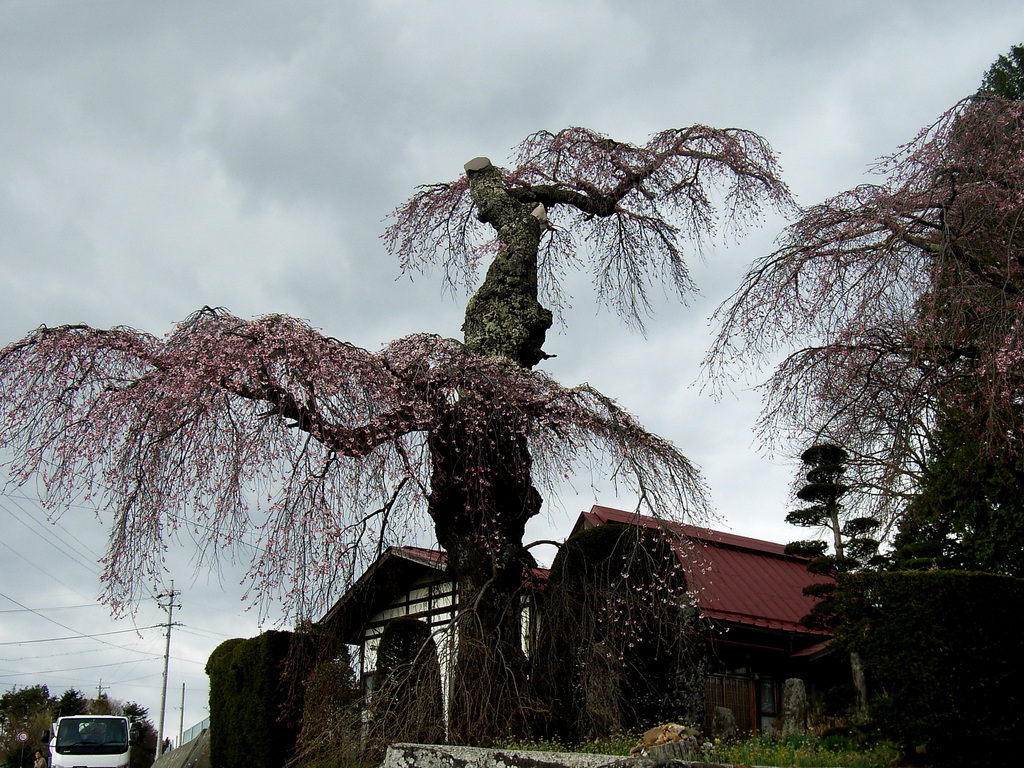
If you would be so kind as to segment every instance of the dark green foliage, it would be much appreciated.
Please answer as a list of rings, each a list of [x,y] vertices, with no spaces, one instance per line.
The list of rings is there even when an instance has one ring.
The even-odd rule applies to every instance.
[[[850,489],[847,485],[835,482],[809,482],[797,492],[797,497],[802,500],[825,506],[833,504]],[[807,473],[809,477],[822,471],[822,467]],[[828,467],[825,469],[841,472],[841,467]]]
[[[813,482],[821,482],[826,476],[830,479],[842,473],[848,458],[847,452],[839,446],[828,443],[818,443],[805,450],[800,459],[806,464],[816,468],[811,470],[808,474],[808,478]]]
[[[1013,45],[1008,55],[1001,55],[990,68],[984,78],[978,94],[991,95],[1011,100],[1024,100],[1024,45]]]
[[[1007,620],[1024,612],[1024,580],[1003,576],[955,571],[922,572],[868,572],[841,575],[834,600],[840,619],[835,636],[838,647],[861,655],[871,688],[870,713],[875,726],[912,755],[923,744],[930,765],[1012,765],[1024,719],[1024,637],[1016,621]]]
[[[786,516],[785,521],[794,526],[810,528],[837,528],[841,496],[847,492],[847,487],[837,482],[845,470],[846,452],[832,444],[817,444],[805,450],[801,457],[808,482],[796,494],[801,501],[811,502],[811,506],[790,511]],[[828,560],[828,543],[820,540],[806,540],[790,544],[795,553],[806,552],[813,562],[824,565],[820,570],[827,570]]]
[[[784,553],[808,558],[807,569],[811,574],[833,577],[837,574],[879,565],[879,542],[871,536],[879,527],[878,521],[871,517],[845,518],[842,499],[851,488],[842,481],[845,474],[848,455],[844,449],[834,444],[823,443],[811,446],[801,455],[807,481],[796,494],[801,501],[809,502],[811,506],[787,513],[786,522],[796,526],[825,529],[830,535],[833,552],[829,552],[829,542],[821,540],[808,540],[792,542],[786,546]],[[808,585],[803,592],[820,600],[802,621],[808,628],[819,630],[829,628],[834,617],[831,601],[834,584],[830,582]]]
[[[851,557],[834,555],[824,555],[810,560],[807,564],[807,571],[816,575],[833,576],[839,572],[846,572],[855,570],[858,566],[860,562]]]
[[[426,622],[410,617],[392,619],[385,627],[378,645],[372,707],[374,720],[373,734],[378,742],[387,743],[399,741],[417,743],[441,743],[444,738],[442,691],[439,662],[436,645]]]
[[[835,586],[834,582],[820,582],[818,583],[811,584],[804,588],[803,593],[809,596],[818,597],[825,597],[833,594],[835,590]]]
[[[879,527],[878,521],[872,517],[859,517],[846,520],[843,524],[842,529],[843,536],[856,537],[863,536],[867,534],[874,533]]]
[[[822,699],[822,716],[846,720],[855,712],[857,701],[857,692],[854,684],[840,684],[828,688],[824,693]]]
[[[334,723],[348,723],[352,720],[348,716],[359,703],[360,692],[350,661],[347,649],[342,648],[338,658],[318,664],[306,682],[306,692],[303,713],[303,738],[314,732],[328,730]]]
[[[824,508],[819,506],[812,507],[795,510],[788,513],[785,519],[789,524],[801,527],[824,527],[827,523],[827,517]],[[827,550],[827,542],[820,542],[823,548]]]
[[[1024,457],[993,456],[969,427],[947,421],[933,438],[927,465],[922,476],[919,493],[907,506],[894,542],[893,567],[902,569],[951,568],[1024,576],[1024,463]]]
[[[289,765],[306,768],[338,768],[363,764],[364,748],[361,737],[362,715],[360,690],[345,647],[341,645],[336,658],[319,663],[306,679],[301,733],[298,745]]]
[[[678,557],[663,532],[608,523],[579,533],[567,540],[555,558],[541,604],[539,632],[533,662],[535,689],[551,715],[546,725],[547,734],[567,743],[649,728],[658,722],[702,723],[703,719],[703,690],[706,677],[706,641],[686,591],[686,583]]]
[[[43,731],[49,728],[56,705],[56,699],[50,697],[47,685],[34,685],[22,688],[16,688],[0,696],[0,763],[11,768],[31,766],[35,751],[41,749],[45,754],[47,747],[42,737]],[[23,731],[28,734],[28,742],[17,742],[16,735]]]
[[[155,759],[157,740],[156,730],[149,719],[148,709],[134,702],[126,702],[122,707],[123,715],[129,719],[133,746],[131,750],[130,761],[130,768],[149,768],[153,763]]]
[[[0,723],[6,731],[20,728],[22,723],[34,715],[45,712],[52,712],[57,702],[50,696],[47,685],[36,685],[22,688],[16,688],[3,694],[0,698]]]
[[[207,662],[206,671],[210,677],[211,761],[216,768],[279,768],[284,765],[296,742],[302,702],[292,681],[305,679],[310,667],[294,662],[297,657],[311,663],[316,657],[304,652],[311,639],[307,635],[269,630],[255,638],[227,640],[215,649]]]
[[[101,693],[94,699],[89,700],[88,705],[88,714],[97,715],[107,715],[120,714],[114,710],[118,706],[115,701],[113,703],[105,693]]]
[[[79,691],[75,689],[68,689],[60,696],[56,707],[55,718],[67,716],[79,715],[87,712],[89,703],[85,696]]]
[[[827,545],[824,541],[816,540],[803,540],[788,543],[783,550],[785,554],[801,557],[805,557],[809,559],[822,557],[827,550]]]
[[[844,571],[853,570],[864,564],[868,564],[877,553],[879,546],[879,541],[869,537],[851,537],[846,539],[844,549],[846,556],[843,560],[836,558],[836,570]]]
[[[845,518],[842,499],[851,489],[842,480],[845,474],[848,454],[842,447],[828,443],[812,445],[801,455],[807,481],[796,494],[800,500],[811,503],[809,507],[792,511],[786,515],[786,523],[803,527],[825,529],[830,535],[833,551],[829,553],[829,543],[822,540],[808,540],[792,542],[786,546],[784,553],[808,558],[807,571],[815,575],[833,577],[837,574],[876,566],[881,562],[878,554],[879,542],[870,536],[880,527],[878,521],[871,517]],[[828,582],[809,585],[803,589],[804,594],[820,599],[802,621],[809,629],[827,630],[835,619],[831,601],[835,584]]]

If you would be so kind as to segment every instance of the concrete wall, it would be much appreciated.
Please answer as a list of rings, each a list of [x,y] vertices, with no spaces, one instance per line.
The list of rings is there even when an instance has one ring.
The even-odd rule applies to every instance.
[[[659,759],[647,757],[629,757],[572,753],[560,753],[511,750],[500,750],[440,745],[394,744],[389,747],[381,768],[660,768],[667,765],[676,768],[726,768],[707,763],[673,759]]]

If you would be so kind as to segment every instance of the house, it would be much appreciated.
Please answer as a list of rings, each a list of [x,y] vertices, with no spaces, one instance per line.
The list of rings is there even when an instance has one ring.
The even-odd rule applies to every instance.
[[[665,526],[682,535],[685,545],[676,545],[692,593],[703,618],[709,622],[711,647],[706,703],[708,713],[720,706],[731,709],[741,733],[769,732],[780,711],[782,685],[788,677],[802,678],[811,688],[831,686],[843,672],[827,652],[828,634],[810,630],[800,622],[816,601],[802,593],[806,585],[826,579],[807,573],[806,559],[785,554],[784,545],[696,526],[665,522],[608,507],[597,506],[580,515],[572,532],[608,523],[620,523],[654,528]]]
[[[357,647],[357,669],[364,691],[368,694],[372,688],[377,648],[384,628],[391,619],[402,617],[419,619],[427,624],[437,645],[443,680],[447,679],[450,671],[451,639],[448,629],[457,611],[456,584],[446,575],[446,555],[442,552],[410,546],[388,548],[326,613],[319,623],[337,634],[340,642]]]
[[[807,573],[805,559],[785,554],[783,545],[700,527],[665,522],[608,507],[596,506],[579,516],[571,533],[610,523],[669,528],[684,537],[675,546],[687,578],[687,586],[709,628],[710,652],[706,702],[709,713],[717,707],[729,707],[742,734],[769,731],[779,714],[782,683],[789,677],[800,677],[811,686],[827,684],[840,673],[827,651],[828,634],[809,630],[800,623],[815,601],[801,592],[806,585],[824,578]],[[382,554],[326,614],[320,622],[335,631],[343,642],[356,646],[359,673],[367,693],[372,688],[377,646],[385,625],[397,616],[419,619],[429,627],[438,649],[442,680],[449,680],[453,633],[448,631],[459,607],[454,583],[445,575],[445,553],[414,547],[392,547]],[[529,652],[533,618],[528,606],[524,606],[524,648]],[[534,581],[542,584],[547,572],[537,568]]]

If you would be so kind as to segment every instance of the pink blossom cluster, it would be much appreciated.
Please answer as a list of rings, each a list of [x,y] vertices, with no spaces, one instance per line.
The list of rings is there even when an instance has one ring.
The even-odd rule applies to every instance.
[[[684,242],[697,249],[721,227],[735,233],[756,222],[762,204],[788,210],[793,206],[789,191],[781,180],[775,155],[763,138],[749,131],[696,126],[659,132],[642,147],[615,141],[586,128],[570,128],[554,133],[543,131],[533,134],[514,150],[514,169],[502,171],[508,193],[523,204],[526,212],[543,203],[550,227],[538,254],[541,287],[546,301],[560,305],[559,285],[564,272],[589,262],[600,299],[637,324],[649,310],[648,292],[655,286],[669,285],[685,298],[693,289],[686,263]],[[437,264],[451,287],[471,284],[482,258],[502,248],[493,231],[478,220],[465,175],[452,182],[425,186],[394,212],[384,238],[389,251],[397,255],[404,269],[422,270]]]
[[[696,469],[671,444],[645,431],[618,404],[587,386],[568,388],[506,360],[472,354],[458,341],[427,335],[406,336],[375,354],[321,334],[302,321],[276,314],[246,321],[218,309],[205,308],[185,320],[163,340],[123,327],[103,331],[85,326],[43,327],[0,352],[0,445],[12,450],[14,483],[38,479],[46,503],[55,510],[82,498],[112,511],[113,525],[104,578],[114,604],[129,602],[145,579],[159,580],[168,536],[180,531],[206,542],[208,556],[245,539],[261,552],[252,571],[254,594],[266,598],[283,592],[297,611],[358,569],[400,527],[428,512],[436,449],[443,441],[459,458],[452,480],[463,486],[467,516],[476,521],[481,542],[496,534],[484,524],[493,506],[494,459],[515,484],[549,488],[580,469],[602,472],[635,488],[650,508],[662,514],[704,513],[703,483]],[[502,548],[512,542],[491,542],[486,546]]]
[[[766,385],[762,433],[769,443],[823,441],[840,444],[851,453],[851,468],[880,515],[897,509],[925,459],[926,447],[939,410],[957,409],[993,452],[1017,450],[1020,422],[1017,408],[1024,380],[1024,338],[1019,332],[1024,315],[1024,103],[977,97],[963,101],[875,167],[885,181],[852,189],[808,209],[784,232],[781,248],[755,262],[735,294],[718,311],[719,334],[705,363],[712,378],[727,383],[740,371],[783,359]]]

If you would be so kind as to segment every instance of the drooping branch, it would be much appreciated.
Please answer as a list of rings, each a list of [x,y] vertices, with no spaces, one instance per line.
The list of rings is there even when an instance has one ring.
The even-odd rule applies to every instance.
[[[749,131],[695,126],[658,133],[643,147],[615,141],[584,128],[569,128],[554,134],[544,131],[532,135],[516,149],[515,169],[499,171],[507,197],[519,203],[527,215],[543,204],[548,225],[542,227],[538,258],[542,295],[557,304],[559,297],[558,276],[566,269],[590,262],[600,299],[632,322],[640,323],[650,307],[647,293],[653,285],[669,284],[684,298],[692,289],[684,253],[686,242],[697,248],[720,227],[739,231],[756,220],[761,204],[787,211],[793,206],[787,187],[781,182],[775,157],[765,141]],[[404,269],[422,269],[438,263],[451,284],[470,284],[482,258],[495,255],[508,245],[489,223],[489,214],[479,217],[469,178],[463,177],[451,183],[426,186],[395,212],[384,239],[389,249],[399,257]],[[497,188],[497,176],[491,176],[492,188]]]
[[[881,489],[880,504],[898,504],[920,469],[938,405],[973,414],[972,421],[992,451],[1018,450],[1020,428],[1020,394],[1024,376],[1021,330],[1024,326],[1024,228],[1024,104],[996,99],[966,100],[919,134],[915,140],[876,167],[887,176],[884,184],[860,186],[809,209],[784,233],[781,248],[754,263],[737,291],[715,314],[720,330],[706,361],[711,377],[720,383],[733,378],[738,368],[751,369],[782,357],[784,361],[765,385],[767,402],[761,430],[776,441],[794,437],[801,443],[829,440],[851,451],[853,469],[867,486]]]
[[[297,611],[348,562],[352,568],[379,545],[383,523],[406,525],[424,516],[432,466],[427,436],[457,416],[465,514],[486,515],[493,502],[485,484],[475,484],[493,470],[477,464],[492,460],[491,434],[526,441],[521,458],[509,454],[502,469],[521,484],[550,490],[572,470],[601,466],[642,495],[652,511],[674,515],[685,509],[700,513],[706,504],[699,474],[675,448],[645,431],[613,402],[586,387],[571,389],[504,359],[478,355],[461,343],[432,336],[408,336],[374,354],[323,336],[301,322],[275,315],[249,322],[209,308],[188,319],[163,341],[127,328],[100,330],[77,326],[39,330],[0,352],[0,445],[13,450],[12,481],[40,478],[51,509],[79,500],[112,508],[114,524],[105,577],[112,600],[129,600],[145,574],[158,579],[166,536],[183,527],[215,551],[251,534],[260,554],[253,568],[256,594],[289,593]],[[373,514],[385,499],[388,515]]]

